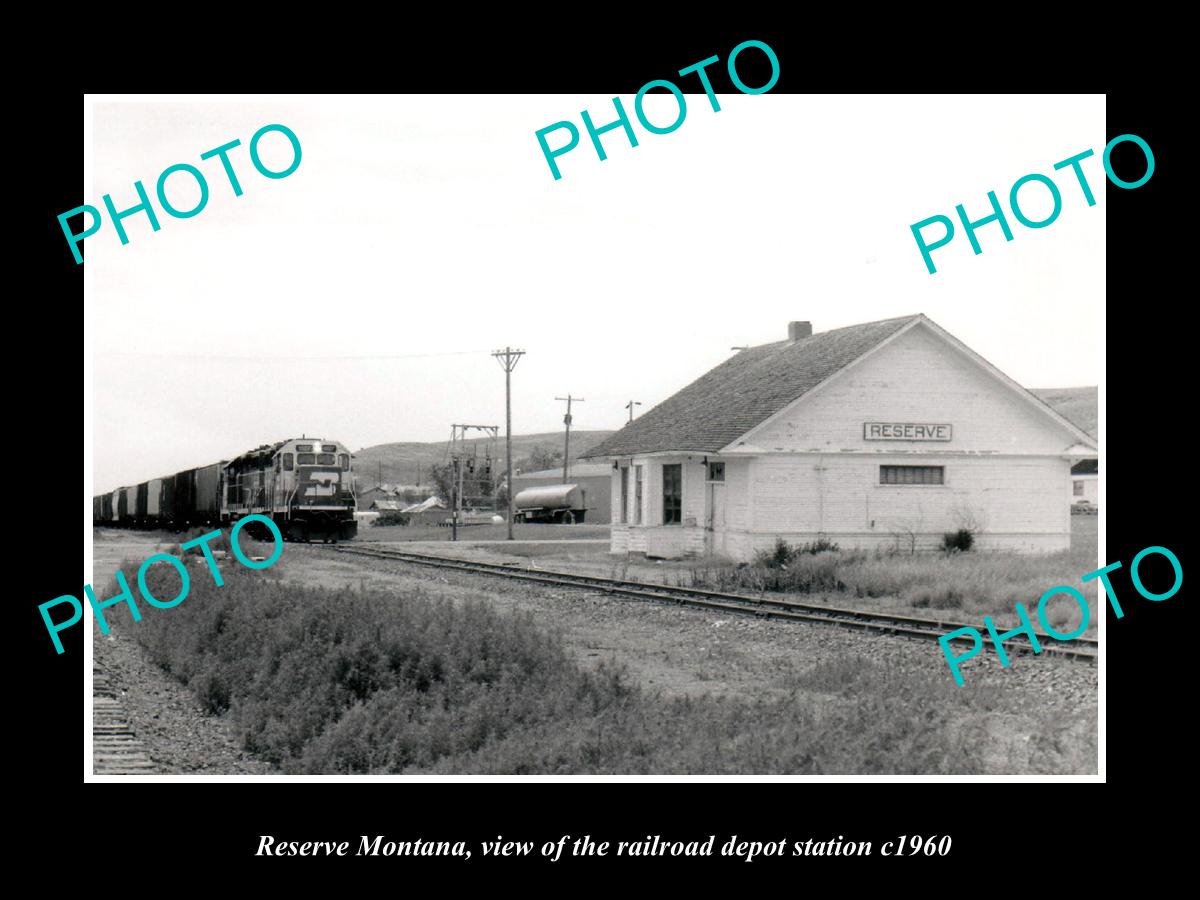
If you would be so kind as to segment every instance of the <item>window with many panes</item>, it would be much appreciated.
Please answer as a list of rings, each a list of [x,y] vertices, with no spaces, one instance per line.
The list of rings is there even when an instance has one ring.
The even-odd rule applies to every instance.
[[[944,485],[944,466],[914,466],[880,465],[880,484],[891,485]]]
[[[682,464],[666,464],[662,466],[663,482],[663,525],[682,523]]]
[[[634,515],[634,523],[639,525],[643,523],[644,470],[644,466],[639,465],[634,467],[635,471]]]
[[[630,467],[623,467],[620,471],[620,507],[619,522],[623,524],[628,523],[629,482],[630,471]]]

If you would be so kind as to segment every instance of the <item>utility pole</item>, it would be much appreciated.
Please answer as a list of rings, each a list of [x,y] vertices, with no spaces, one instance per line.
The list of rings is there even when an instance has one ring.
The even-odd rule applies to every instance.
[[[378,462],[378,467],[377,484],[381,489],[382,485],[382,461],[381,458]]]
[[[629,417],[628,421],[632,423],[634,416],[634,407],[642,405],[640,401],[635,401],[631,399],[625,407],[629,412]]]
[[[502,351],[498,350],[492,353],[504,369],[506,374],[506,482],[507,504],[507,540],[513,540],[513,504],[512,461],[512,440],[511,373],[525,352],[507,347]]]
[[[564,484],[568,482],[569,478],[570,454],[570,429],[572,422],[571,408],[572,402],[585,402],[585,398],[572,397],[569,393],[567,397],[555,397],[556,400],[567,402],[567,412],[564,418],[564,422],[566,427],[565,438],[563,472],[563,478]]]

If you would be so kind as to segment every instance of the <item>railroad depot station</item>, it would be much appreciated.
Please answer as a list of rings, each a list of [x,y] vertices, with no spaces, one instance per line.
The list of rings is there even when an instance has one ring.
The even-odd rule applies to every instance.
[[[827,539],[843,547],[897,547],[903,550],[940,548],[944,533],[970,528],[979,549],[1043,552],[1070,549],[1072,466],[1098,456],[1091,437],[922,314],[845,327],[813,335],[810,322],[791,322],[785,341],[744,349],[592,449],[587,456],[611,465],[612,553],[636,552],[665,558],[714,553],[745,561],[781,537],[793,545]]]

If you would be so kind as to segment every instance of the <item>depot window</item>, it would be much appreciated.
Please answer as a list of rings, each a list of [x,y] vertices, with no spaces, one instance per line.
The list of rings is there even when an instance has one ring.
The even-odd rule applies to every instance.
[[[627,524],[629,519],[628,512],[630,467],[624,467],[620,469],[620,511],[619,522],[623,524]]]
[[[635,467],[635,485],[634,508],[634,524],[641,525],[643,521],[644,473],[644,466],[639,465]]]
[[[1083,496],[1084,492],[1084,485],[1083,481],[1077,481],[1079,480],[1073,482],[1073,495],[1077,497]]]
[[[349,471],[350,467],[350,458],[349,454],[339,454],[339,464],[342,470]]]
[[[316,465],[316,455],[310,452],[308,453],[298,453],[297,458],[298,465]]]
[[[682,521],[682,464],[668,464],[663,466],[663,525],[678,524]]]
[[[284,471],[293,471],[294,458],[294,454],[290,453],[284,453],[282,456],[283,461],[282,465]]]
[[[710,462],[708,465],[708,481],[713,482],[725,482],[725,462]]]
[[[944,466],[897,466],[881,465],[880,470],[880,484],[891,485],[944,485]]]

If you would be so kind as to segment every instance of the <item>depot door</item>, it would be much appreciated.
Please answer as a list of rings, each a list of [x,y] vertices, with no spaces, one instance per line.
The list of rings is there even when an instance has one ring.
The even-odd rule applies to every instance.
[[[726,522],[725,505],[725,482],[709,482],[707,486],[708,490],[707,505],[706,538],[707,549],[709,553],[721,553],[725,551],[725,526]]]

